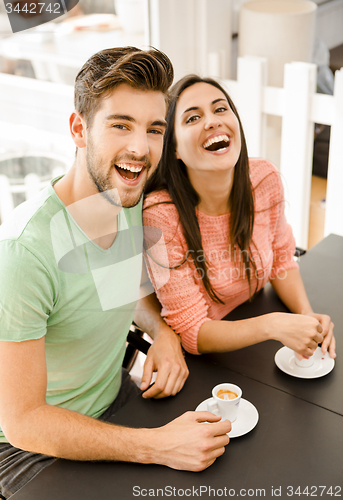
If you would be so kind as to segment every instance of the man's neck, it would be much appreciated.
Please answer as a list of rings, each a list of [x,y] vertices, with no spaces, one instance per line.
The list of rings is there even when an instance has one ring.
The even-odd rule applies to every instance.
[[[65,205],[68,211],[75,221],[85,234],[99,246],[104,249],[108,249],[113,243],[116,237],[118,229],[118,215],[122,207],[111,204],[92,184],[91,180],[80,173],[75,163],[67,174],[54,185],[54,189],[57,195]]]

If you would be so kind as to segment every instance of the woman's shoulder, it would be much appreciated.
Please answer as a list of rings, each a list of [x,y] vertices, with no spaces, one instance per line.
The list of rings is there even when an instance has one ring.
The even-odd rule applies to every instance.
[[[143,222],[144,226],[151,226],[160,229],[163,233],[166,242],[170,242],[175,240],[175,238],[183,238],[182,228],[179,219],[179,214],[167,190],[163,190],[150,193],[146,196],[143,207]]]
[[[270,177],[275,179],[280,177],[280,173],[273,163],[268,160],[261,158],[249,158],[249,162],[250,176],[253,188],[254,188],[263,181]]]
[[[148,208],[156,204],[171,204],[172,202],[171,198],[167,190],[166,189],[158,191],[154,191],[148,194],[145,198],[143,206],[144,209]]]
[[[144,201],[143,208],[143,220],[151,219],[152,218],[167,219],[170,226],[174,220],[176,223],[179,219],[177,210],[167,190],[162,190],[160,191],[155,191],[147,195]]]
[[[253,190],[255,191],[266,191],[264,190],[272,191],[275,193],[279,193],[282,191],[282,187],[281,176],[279,170],[275,167],[273,163],[268,160],[260,158],[249,158],[249,162],[250,176]]]

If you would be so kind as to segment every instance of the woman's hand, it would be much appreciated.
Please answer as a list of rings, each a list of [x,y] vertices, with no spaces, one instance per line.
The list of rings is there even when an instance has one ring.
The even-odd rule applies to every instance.
[[[323,329],[322,334],[324,338],[322,343],[321,350],[324,355],[328,351],[331,358],[335,359],[336,355],[335,349],[336,343],[335,338],[333,332],[334,325],[329,315],[319,314],[312,312],[307,314],[307,316],[311,316],[317,320],[321,325]]]
[[[324,339],[322,343],[321,349],[324,355],[328,351],[332,359],[336,357],[335,348],[335,339],[333,333],[334,326],[329,316],[327,315],[314,313],[309,302],[301,276],[297,269],[293,269],[288,271],[285,279],[277,279],[273,280],[272,285],[278,295],[290,311],[299,315],[311,317],[319,322],[323,330],[318,330],[322,335]],[[289,334],[294,337],[295,330],[293,330],[293,334]],[[301,336],[295,335],[299,340]]]
[[[270,338],[281,341],[286,346],[304,356],[312,356],[317,348],[319,343],[323,342],[324,338],[324,328],[321,322],[313,315],[308,315],[285,313],[272,313],[265,316],[267,323],[267,328]]]

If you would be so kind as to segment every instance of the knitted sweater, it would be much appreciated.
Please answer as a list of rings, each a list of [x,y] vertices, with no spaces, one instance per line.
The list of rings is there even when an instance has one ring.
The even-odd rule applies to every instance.
[[[196,255],[188,249],[175,204],[162,202],[172,201],[166,190],[149,194],[144,204],[143,225],[157,228],[162,232],[162,236],[157,244],[150,246],[146,260],[149,275],[162,307],[161,313],[167,324],[171,326],[181,337],[184,348],[191,353],[198,354],[197,338],[200,327],[206,321],[221,319],[231,311],[249,298],[249,286],[240,251],[235,252],[230,243],[229,234],[230,214],[211,216],[196,211],[201,234],[204,255]],[[290,225],[286,221],[284,213],[284,194],[279,172],[270,162],[260,159],[249,159],[250,175],[253,189],[255,212],[255,219],[251,249],[258,271],[251,277],[251,290],[255,292],[258,277],[258,289],[262,288],[268,281],[288,270],[299,267],[294,260],[295,242]],[[225,304],[218,303],[210,299],[191,258],[204,259],[205,254],[210,281],[216,293]]]

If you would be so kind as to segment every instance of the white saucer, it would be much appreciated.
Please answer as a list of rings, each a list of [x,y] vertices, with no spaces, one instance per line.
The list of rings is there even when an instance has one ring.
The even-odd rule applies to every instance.
[[[239,406],[237,419],[232,423],[232,429],[228,434],[230,438],[233,438],[241,436],[251,431],[256,425],[259,419],[259,415],[257,410],[254,405],[245,399],[241,398],[240,404]],[[207,402],[213,398],[208,398],[198,405],[195,411],[207,411]]]
[[[288,374],[295,377],[307,379],[318,378],[326,375],[334,369],[335,362],[327,352],[324,356],[319,347],[318,347],[313,355],[314,359],[314,364],[310,367],[300,367],[296,365],[294,352],[286,346],[284,346],[276,352],[274,360],[279,369]]]

